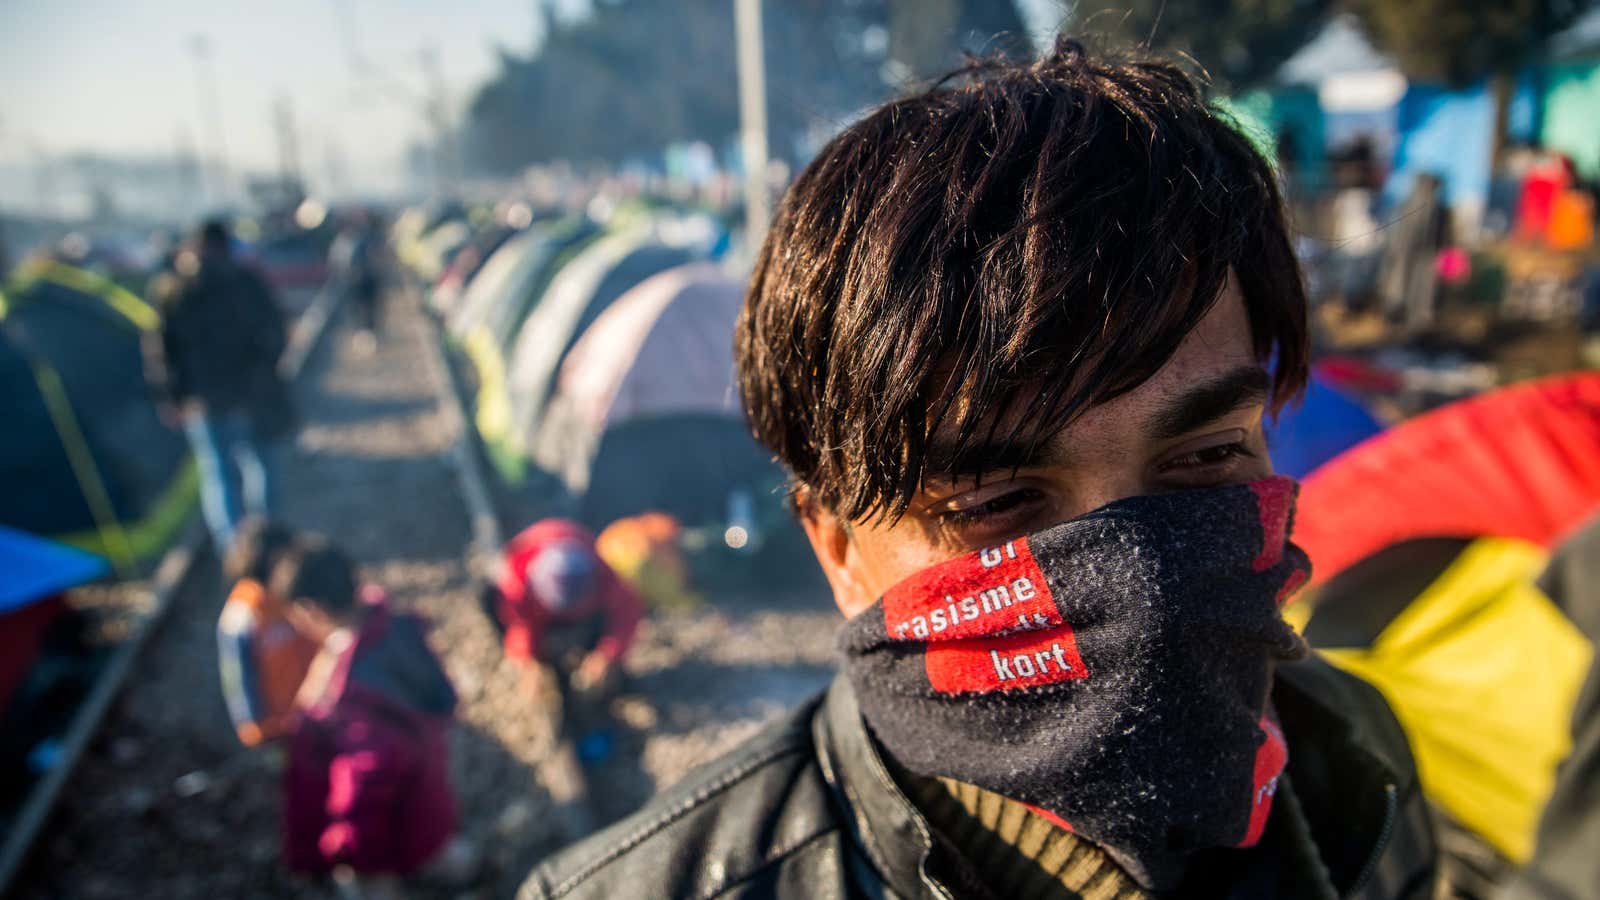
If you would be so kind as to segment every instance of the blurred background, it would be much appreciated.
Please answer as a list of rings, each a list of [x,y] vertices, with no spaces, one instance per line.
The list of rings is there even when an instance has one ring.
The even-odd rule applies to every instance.
[[[1325,520],[1331,574],[1402,539],[1517,537],[1551,558],[1600,504],[1600,300],[1595,201],[1600,177],[1600,9],[1584,0],[1210,0],[1105,4],[1019,0],[297,0],[238,8],[195,0],[10,0],[0,10],[0,370],[9,418],[0,455],[0,890],[19,897],[376,896],[369,884],[291,873],[279,862],[279,758],[241,745],[219,682],[218,618],[231,587],[199,517],[207,469],[146,380],[149,348],[167,328],[164,288],[194,275],[202,220],[226,226],[230,259],[266,283],[288,329],[279,369],[296,413],[274,469],[274,518],[335,540],[397,607],[431,619],[429,645],[459,696],[448,759],[471,871],[402,888],[415,896],[507,896],[543,855],[626,813],[826,684],[833,670],[834,606],[784,503],[783,474],[748,437],[731,384],[730,330],[771,205],[819,147],[863,111],[982,52],[1040,53],[1060,29],[1180,54],[1206,78],[1211,99],[1278,165],[1311,291],[1316,359],[1311,393],[1272,426],[1277,467],[1322,488],[1330,507],[1446,511],[1361,543]],[[507,570],[506,542],[532,523],[558,516],[600,535],[594,549],[645,609],[610,691],[538,700],[504,653],[492,586]],[[1572,739],[1560,729],[1536,749],[1548,772],[1514,788],[1515,834],[1487,823],[1489,806],[1441,792],[1442,807],[1476,843],[1469,881],[1482,893],[1531,856],[1534,826]],[[1551,714],[1567,723],[1589,664],[1589,622],[1556,599],[1573,652]],[[1357,624],[1327,625],[1328,646],[1371,649],[1422,587]],[[1393,434],[1379,477],[1360,491],[1333,465]],[[1418,498],[1410,466],[1425,466],[1436,490]],[[1443,737],[1445,759],[1476,759]]]

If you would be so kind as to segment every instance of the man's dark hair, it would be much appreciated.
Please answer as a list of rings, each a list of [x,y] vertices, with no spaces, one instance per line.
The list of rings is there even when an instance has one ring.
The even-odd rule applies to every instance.
[[[296,538],[291,547],[274,565],[268,588],[275,595],[290,601],[312,601],[334,617],[344,617],[354,608],[357,584],[353,563],[345,554],[323,537],[306,533]]]
[[[1196,83],[1177,66],[1145,55],[1092,55],[1076,41],[1062,39],[1048,57],[1030,65],[994,58],[973,61],[925,91],[881,106],[832,140],[789,188],[761,251],[736,331],[736,361],[745,410],[755,436],[776,454],[810,496],[850,520],[902,514],[926,475],[979,475],[982,460],[961,464],[962,449],[995,440],[1032,445],[1047,439],[1083,411],[1132,390],[1156,373],[1215,302],[1231,269],[1244,298],[1259,359],[1273,364],[1273,408],[1300,392],[1307,374],[1306,301],[1273,168],[1236,128],[1209,107]],[[927,458],[930,436],[948,427],[956,437],[955,471]]]
[[[227,253],[231,247],[231,232],[226,221],[219,218],[213,218],[203,222],[198,232],[198,241],[202,250],[209,252]]]
[[[249,577],[265,586],[279,557],[292,545],[293,534],[288,528],[260,516],[251,516],[240,522],[223,563],[224,575],[230,582]]]

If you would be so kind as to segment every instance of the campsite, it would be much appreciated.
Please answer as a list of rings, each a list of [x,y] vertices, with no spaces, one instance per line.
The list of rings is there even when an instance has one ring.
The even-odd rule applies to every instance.
[[[871,670],[888,697],[940,695],[938,667],[981,667],[993,691],[934,697],[946,728],[969,701],[999,749],[1052,747],[1031,725],[996,725],[1039,698],[1138,680],[1113,667],[1165,646],[1146,633],[1097,656],[1094,628],[1125,628],[1068,586],[1149,584],[1152,610],[1193,566],[1151,563],[1180,522],[1127,531],[1130,567],[1049,568],[1050,539],[1091,547],[1130,499],[1242,485],[1168,479],[1169,464],[1295,480],[1286,512],[1251,478],[1252,586],[1277,576],[1274,535],[1309,562],[1261,601],[1307,656],[1374,697],[1411,755],[1383,788],[1328,798],[1250,770],[1249,839],[1207,848],[1243,860],[1255,850],[1275,792],[1313,838],[1331,821],[1383,835],[1369,861],[1354,844],[1327,851],[1319,873],[1352,896],[1424,896],[1379,861],[1423,851],[1390,833],[1426,830],[1435,895],[1486,898],[1593,874],[1600,635],[1600,131],[1600,12],[1587,3],[1519,32],[1493,64],[1448,56],[1374,4],[1309,4],[1291,16],[1221,4],[1251,49],[1223,46],[1207,23],[1135,2],[1105,38],[1210,65],[1196,90],[1196,154],[1247,154],[1265,213],[1242,214],[1202,193],[1240,178],[1237,160],[1177,163],[1185,178],[1107,176],[1179,157],[1110,152],[1091,166],[984,168],[1007,151],[1043,156],[1067,145],[1030,131],[941,130],[977,100],[1065,78],[1018,109],[1079,97],[1137,76],[1054,36],[1077,21],[1053,3],[966,0],[915,11],[903,3],[584,3],[571,15],[537,3],[533,44],[486,43],[512,12],[466,11],[449,23],[356,0],[333,27],[287,11],[280,25],[351,43],[306,68],[350,88],[331,100],[306,83],[265,117],[232,103],[253,76],[206,74],[230,58],[201,39],[188,44],[201,95],[202,152],[185,129],[171,165],[107,146],[93,159],[0,149],[0,371],[11,415],[0,466],[0,894],[9,897],[515,897],[596,840],[623,857],[640,810],[662,822],[736,782],[719,758],[770,765],[774,723],[821,749],[824,713],[870,647],[893,661]],[[1153,450],[1114,441],[1097,471],[1144,466],[1113,488],[1040,474],[1074,456],[1034,452],[1146,385],[1235,293],[1259,377],[1203,440],[1194,425]],[[295,847],[297,790],[329,817],[343,767],[391,753],[442,783],[433,844],[378,865],[352,849],[381,814]],[[941,778],[957,803],[999,803],[1043,839],[1102,843],[1038,794],[1005,793],[1027,764],[981,784],[964,769],[913,773],[863,706],[877,772],[928,839]],[[1265,302],[1233,261],[1211,297],[1179,313],[1189,278],[1275,221],[1285,230],[1249,262],[1288,265],[1293,287]],[[984,570],[1002,562],[1044,612],[990,633],[978,576],[936,580],[967,551]],[[1324,719],[1251,686],[1263,768],[1285,736],[1285,773]],[[451,704],[335,726],[344,704],[431,679]],[[865,847],[844,825],[796,836],[769,821],[740,828],[776,859],[830,842]],[[1110,755],[1147,731],[1112,728],[1081,770],[1138,779],[1161,765]],[[1121,304],[1156,293],[1140,264],[1169,250],[1193,264],[1130,326]],[[1008,464],[935,472],[953,421]],[[431,41],[419,76],[355,46],[365,28],[382,41]],[[1110,385],[1048,435],[1027,430],[1059,401],[1102,377]],[[906,492],[846,517],[868,483],[822,484],[851,466]],[[1029,192],[1038,177],[1103,178],[1058,208]],[[880,122],[873,110],[921,90],[963,90],[978,89]],[[949,584],[895,631],[890,594]],[[861,801],[819,749],[828,809]],[[1108,230],[1084,261],[1033,269],[1095,228]],[[863,133],[925,149],[834,157]],[[246,28],[220,11],[203,30],[229,36],[242,73]],[[369,634],[407,644],[402,662],[352,649]],[[1067,352],[1033,332],[1039,322],[1095,338]],[[1178,243],[1148,237],[1192,220],[1229,224]],[[1134,355],[1156,340],[1160,364],[1120,369],[1099,348]],[[1039,495],[1104,501],[1024,519]],[[893,163],[893,190],[859,191],[850,177]],[[67,13],[28,11],[27,21],[99,34]],[[1153,890],[1113,838],[1107,867]],[[230,163],[210,90],[241,136]],[[982,133],[970,157],[923,150]],[[954,636],[963,596],[986,615]],[[815,789],[799,775],[761,802]],[[975,51],[1011,53],[1013,62],[961,63]],[[1020,406],[964,419],[1002,394]],[[966,537],[990,507],[1005,526]],[[784,321],[769,311],[780,303],[817,304]],[[938,551],[883,551],[911,535]],[[702,888],[729,876],[707,855]],[[331,579],[343,606],[316,599]]]

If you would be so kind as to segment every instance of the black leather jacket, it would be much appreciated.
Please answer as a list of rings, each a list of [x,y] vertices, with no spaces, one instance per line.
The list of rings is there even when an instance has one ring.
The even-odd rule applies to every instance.
[[[539,866],[524,883],[519,898],[689,898],[756,897],[804,898],[949,898],[984,894],[961,859],[936,837],[890,775],[860,716],[853,692],[841,677],[827,691],[727,756],[696,771],[633,815],[589,837]],[[1432,891],[1436,854],[1432,830],[1405,737],[1376,690],[1314,659],[1281,667],[1273,696],[1290,745],[1289,779],[1311,833],[1293,855],[1309,861],[1263,879],[1242,871],[1234,896],[1300,896],[1331,898],[1426,898]],[[1282,865],[1257,850],[1243,869]],[[1262,884],[1295,886],[1262,890]]]

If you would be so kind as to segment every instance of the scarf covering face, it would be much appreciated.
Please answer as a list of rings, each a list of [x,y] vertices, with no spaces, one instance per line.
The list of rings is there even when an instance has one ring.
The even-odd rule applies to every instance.
[[[1274,663],[1303,656],[1306,646],[1281,617],[1280,605],[1310,575],[1306,554],[1288,542],[1297,485],[1276,476],[1256,483],[1125,499],[1046,530],[939,564],[903,580],[842,629],[843,664],[873,734],[900,764],[918,776],[954,778],[1023,802],[1105,849],[1146,888],[1168,891],[1180,882],[1190,853],[1212,847],[1251,847],[1260,839],[1288,752],[1269,700]]]

